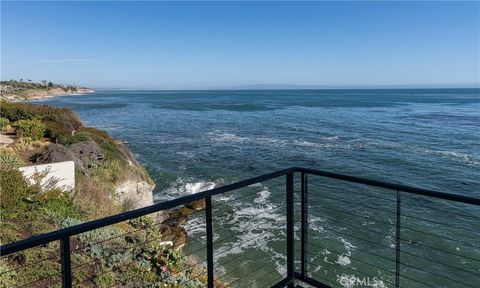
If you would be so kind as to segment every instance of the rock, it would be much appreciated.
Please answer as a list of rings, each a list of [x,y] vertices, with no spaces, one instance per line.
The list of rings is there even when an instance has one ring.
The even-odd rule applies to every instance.
[[[202,199],[200,200],[194,201],[185,205],[188,208],[193,210],[198,211],[205,209],[206,204],[204,199]]]
[[[88,172],[94,165],[103,161],[104,157],[100,146],[94,140],[89,140],[83,142],[75,143],[68,148],[60,144],[51,144],[46,147],[43,152],[37,155],[34,162],[38,164],[43,164],[67,161],[75,161],[75,167],[80,170],[84,174],[88,174]]]
[[[38,164],[43,164],[59,162],[70,161],[74,161],[77,166],[77,161],[78,161],[73,153],[69,149],[62,145],[58,144],[51,144],[46,147],[44,151],[37,155],[34,162]]]
[[[89,169],[96,163],[100,162],[104,160],[104,156],[101,148],[96,142],[91,140],[81,142],[70,145],[69,149],[82,164],[84,168]]]
[[[124,210],[131,210],[155,204],[153,201],[153,196],[152,192],[155,186],[154,184],[151,184],[146,181],[135,175],[128,178],[124,180],[119,182],[115,187],[115,192],[113,197],[114,201],[125,206],[129,206]]]

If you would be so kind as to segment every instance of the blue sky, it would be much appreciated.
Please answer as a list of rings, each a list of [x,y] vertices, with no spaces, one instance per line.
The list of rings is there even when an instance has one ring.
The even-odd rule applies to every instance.
[[[244,85],[271,84],[286,84],[295,87],[444,87],[480,86],[480,2],[237,2],[2,2],[1,7],[1,80],[16,79],[49,80],[62,83],[73,83],[100,88],[134,88],[195,89],[250,87]]]

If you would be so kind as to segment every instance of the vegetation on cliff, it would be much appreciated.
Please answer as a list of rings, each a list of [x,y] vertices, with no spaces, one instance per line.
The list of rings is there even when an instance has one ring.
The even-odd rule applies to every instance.
[[[44,80],[38,83],[33,82],[30,80],[25,81],[21,78],[18,82],[17,80],[0,81],[0,95],[2,99],[15,100],[22,100],[42,98],[59,95],[78,93],[86,93],[93,92],[93,90],[88,88],[74,85],[68,85],[56,84],[52,82],[48,82]]]
[[[135,177],[151,183],[151,179],[125,146],[112,138],[106,133],[93,128],[84,127],[72,110],[2,101],[0,105],[0,123],[3,136],[13,139],[13,143],[0,148],[0,203],[1,207],[0,240],[3,244],[121,212],[132,207],[115,199],[115,185],[125,178]],[[204,267],[191,264],[192,259],[186,257],[176,248],[186,241],[167,246],[162,241],[173,240],[162,233],[165,229],[175,230],[179,226],[169,226],[151,217],[144,217],[81,234],[72,238],[72,262],[74,282],[79,287],[111,287],[115,285],[131,287],[204,287],[206,281]],[[60,286],[59,277],[60,268],[59,255],[59,242],[31,249],[0,259],[0,287],[11,287],[25,285],[32,287]],[[56,187],[55,179],[44,182],[45,173],[40,172],[28,179],[18,170],[18,166],[30,163],[50,163],[73,159],[76,171],[76,186],[74,191],[63,191]]]

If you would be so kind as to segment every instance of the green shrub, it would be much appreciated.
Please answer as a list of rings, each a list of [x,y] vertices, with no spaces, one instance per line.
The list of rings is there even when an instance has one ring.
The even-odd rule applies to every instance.
[[[40,119],[46,124],[46,136],[53,140],[62,143],[68,143],[68,139],[72,136],[72,132],[80,129],[83,125],[73,111],[67,108],[58,108],[45,105],[39,105],[1,101],[0,104],[0,114],[11,122],[22,120]]]
[[[122,175],[122,171],[121,166],[118,160],[107,160],[102,163],[98,165],[94,165],[91,169],[91,180],[98,185],[103,185],[104,187],[111,188],[113,187],[114,183],[121,179]]]
[[[10,122],[7,118],[1,117],[0,118],[0,129],[2,132],[9,126]]]
[[[35,119],[23,120],[19,120],[15,122],[14,122],[12,126],[16,129],[17,133],[20,137],[29,138],[33,140],[38,140],[42,138],[44,134],[46,129],[46,125],[39,119],[37,118],[33,118]]]
[[[45,121],[46,127],[45,136],[53,141],[63,145],[67,145],[71,144],[70,137],[71,139],[72,134],[72,130],[69,129],[59,123],[52,121]]]
[[[0,152],[0,171],[7,171],[14,170],[18,169],[22,164],[23,166],[23,162],[22,160],[17,154],[4,151]]]
[[[0,205],[2,212],[3,216],[8,213],[19,213],[23,211],[26,206],[24,199],[30,195],[29,186],[26,180],[21,172],[17,170],[10,170],[8,171],[1,171],[0,182]]]

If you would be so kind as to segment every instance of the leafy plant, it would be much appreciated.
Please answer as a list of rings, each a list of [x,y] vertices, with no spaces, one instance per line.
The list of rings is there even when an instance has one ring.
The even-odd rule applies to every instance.
[[[25,209],[26,204],[24,199],[29,196],[29,186],[26,180],[21,172],[17,170],[3,170],[0,179],[0,206],[2,209],[3,214],[14,212],[20,212]]]
[[[0,154],[0,171],[6,171],[15,170],[19,168],[23,163],[22,159],[15,153],[13,153],[5,151],[1,151]]]
[[[7,129],[10,123],[10,122],[7,118],[1,117],[0,118],[0,129],[2,132],[6,130],[4,129]]]
[[[46,125],[39,119],[37,118],[33,118],[35,119],[23,120],[19,120],[15,122],[14,122],[12,126],[16,129],[17,133],[20,137],[30,138],[33,140],[38,140],[42,138],[44,134],[46,129]]]

